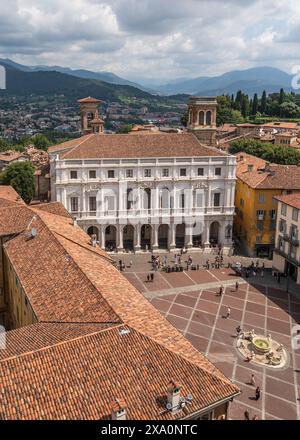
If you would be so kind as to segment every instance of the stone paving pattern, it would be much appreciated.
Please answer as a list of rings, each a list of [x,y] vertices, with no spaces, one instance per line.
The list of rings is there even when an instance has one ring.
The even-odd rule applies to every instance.
[[[170,273],[155,272],[154,282],[147,282],[147,275],[150,269],[149,255],[121,258],[128,264],[133,259],[132,268],[126,267],[124,274],[133,285],[142,292],[161,313],[178,329],[225,374],[237,384],[243,392],[230,406],[230,419],[244,419],[244,410],[248,409],[252,418],[255,414],[260,419],[272,420],[279,419],[300,419],[300,347],[296,350],[292,350],[291,340],[293,327],[300,324],[300,298],[283,290],[270,275],[252,277],[246,280],[238,277],[233,270],[228,268]],[[257,334],[266,335],[270,333],[274,339],[283,344],[289,353],[289,364],[283,370],[275,370],[250,363],[244,360],[235,348],[236,338],[235,328],[240,324],[244,331],[254,329]],[[249,384],[252,372],[254,372],[256,383],[261,388],[262,394],[259,401],[254,400],[255,388]],[[221,297],[217,294],[222,283],[225,287],[225,294]],[[232,308],[230,318],[225,318],[228,307]],[[240,284],[237,293],[234,286],[237,279]]]

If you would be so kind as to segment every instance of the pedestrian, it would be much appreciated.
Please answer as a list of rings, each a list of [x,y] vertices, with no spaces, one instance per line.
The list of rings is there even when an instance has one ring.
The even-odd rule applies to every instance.
[[[248,409],[246,409],[244,413],[244,419],[246,420],[250,420],[250,415]]]
[[[259,400],[261,395],[261,391],[259,387],[257,387],[255,391],[255,400],[257,401]]]
[[[150,275],[148,273],[147,278],[147,282],[150,282]]]
[[[239,336],[242,330],[240,325],[237,327],[236,328],[237,336]]]
[[[151,276],[151,282],[155,281],[154,280],[154,273],[151,273],[150,278]]]
[[[228,306],[227,311],[226,319],[230,317],[231,311],[230,306],[229,308]]]
[[[239,285],[238,280],[235,285],[235,290],[238,291],[239,287]]]
[[[133,264],[132,260],[130,260],[130,268],[131,268]]]
[[[256,384],[254,374],[253,375],[252,373],[250,382],[252,386],[255,386]]]
[[[263,261],[262,265],[262,269],[265,269],[265,263]]]
[[[220,286],[219,293],[220,296],[222,296],[223,292],[223,288],[224,290],[223,286]]]

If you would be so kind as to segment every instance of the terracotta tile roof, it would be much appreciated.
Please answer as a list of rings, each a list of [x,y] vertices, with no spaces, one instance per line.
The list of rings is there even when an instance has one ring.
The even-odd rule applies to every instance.
[[[0,217],[0,234],[13,233],[19,234],[6,242],[3,247],[18,276],[21,285],[39,323],[8,333],[8,347],[1,355],[0,379],[3,394],[0,400],[0,418],[14,419],[19,418],[56,418],[109,418],[111,400],[116,397],[126,400],[129,418],[178,418],[221,400],[230,398],[239,391],[204,355],[197,351],[111,263],[110,259],[99,247],[93,248],[87,235],[67,217],[51,213],[36,207],[17,206],[0,210],[5,215]],[[184,395],[192,393],[194,397],[193,403],[177,416],[165,411],[165,404],[159,404],[156,399],[165,395],[170,380],[182,383]],[[128,326],[124,335],[111,325]],[[31,227],[36,227],[37,235],[33,238],[29,237]]]
[[[53,153],[62,151],[66,151],[71,149],[77,146],[92,136],[94,136],[93,134],[83,135],[82,137],[70,140],[57,145],[52,146],[48,148],[48,153]]]
[[[52,202],[48,203],[45,203],[34,205],[33,208],[39,211],[39,210],[44,211],[57,215],[69,218],[70,220],[71,218],[71,216],[62,204],[58,202]]]
[[[300,167],[296,165],[284,165],[270,164],[264,160],[254,156],[241,152],[236,154],[237,160],[237,177],[252,188],[269,189],[287,189],[300,190]],[[247,168],[252,165],[252,169]]]
[[[81,324],[79,323],[39,323],[30,325],[6,332],[6,348],[0,350],[0,361],[9,358],[32,352],[47,347],[85,335],[98,332],[112,327],[112,324],[100,323],[102,324],[86,323]]]
[[[0,419],[109,419],[111,412],[111,402],[114,397],[126,401],[127,419],[175,419],[184,417],[237,394],[237,388],[231,384],[198,367],[191,362],[178,356],[150,338],[127,326],[118,327],[74,339],[37,351],[1,361],[0,376],[2,396],[0,402]],[[193,395],[192,403],[186,405],[184,409],[174,414],[166,409],[166,394],[170,379],[182,384],[182,396]]]
[[[90,97],[83,98],[76,101],[79,103],[101,103],[102,101],[100,100],[89,96]]]
[[[0,211],[0,236],[7,236],[18,233],[24,231],[31,220],[33,218],[34,214],[28,207],[20,205],[20,206],[12,204],[11,206],[3,207]]]
[[[217,156],[223,156],[224,154],[215,148],[202,145],[193,134],[161,133],[154,136],[147,133],[138,133],[133,136],[130,134],[108,134],[98,135],[96,134],[88,135],[73,141],[68,145],[63,146],[67,150],[60,155],[62,159],[126,158],[153,157],[180,157]],[[63,147],[58,145],[49,149],[50,153],[61,150]]]
[[[16,191],[10,186],[4,185],[0,185],[0,208],[4,207],[13,206],[17,204],[21,204],[25,205],[25,203]]]
[[[273,197],[277,200],[290,206],[295,208],[300,209],[300,193],[294,193],[292,194],[279,196]]]
[[[31,222],[31,226],[37,229],[37,236],[30,239],[27,232],[22,233],[4,244],[4,250],[12,263],[23,288],[38,320],[43,321],[72,322],[120,322],[119,318],[98,291],[92,284],[63,247],[61,243],[40,218],[36,216],[36,219]],[[98,259],[102,257],[93,253]],[[87,250],[89,257],[91,252]]]
[[[21,157],[27,157],[26,154],[12,150],[13,151],[7,151],[3,153],[0,153],[0,161],[7,162],[11,162],[16,160],[20,158]]]

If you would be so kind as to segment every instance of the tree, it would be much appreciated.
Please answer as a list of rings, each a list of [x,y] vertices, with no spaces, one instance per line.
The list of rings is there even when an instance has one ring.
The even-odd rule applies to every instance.
[[[188,121],[188,113],[186,112],[182,115],[181,120],[181,124],[185,127],[187,127]]]
[[[289,118],[298,117],[300,114],[300,107],[295,104],[296,103],[290,102],[285,102],[280,105],[280,113],[285,117],[291,117]]]
[[[255,93],[253,98],[252,109],[252,115],[256,115],[258,111],[258,97],[257,93]]]
[[[280,89],[279,101],[279,105],[283,104],[285,100],[285,93],[283,88]]]
[[[0,175],[0,184],[5,185],[11,185],[28,205],[33,198],[35,190],[34,169],[32,163],[28,161],[18,162],[13,163],[6,168]]]
[[[116,133],[121,134],[129,134],[127,133],[131,132],[133,126],[130,124],[126,124],[119,128],[118,132]]]
[[[33,140],[34,146],[38,149],[46,151],[50,145],[50,141],[49,140],[45,135],[41,134],[36,134],[33,138]]]
[[[249,100],[247,95],[243,95],[242,98],[241,108],[241,112],[244,118],[246,118],[249,114]]]
[[[300,152],[294,148],[285,146],[277,146],[273,144],[269,143],[265,143],[258,140],[252,139],[241,139],[232,142],[229,148],[229,154],[235,154],[242,151],[244,152],[263,159],[269,162],[286,165],[300,165]]]
[[[266,92],[264,89],[261,100],[261,105],[260,109],[261,113],[265,114],[266,113],[267,105],[267,97]]]

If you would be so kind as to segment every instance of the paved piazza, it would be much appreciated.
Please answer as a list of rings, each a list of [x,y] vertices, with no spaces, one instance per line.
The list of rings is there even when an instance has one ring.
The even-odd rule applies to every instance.
[[[122,259],[126,266],[124,274],[131,283],[144,294],[159,311],[178,329],[225,374],[237,384],[243,393],[231,404],[230,419],[244,419],[244,410],[248,409],[251,419],[255,414],[260,419],[300,419],[300,349],[292,350],[292,330],[295,325],[300,324],[300,300],[293,294],[287,294],[285,290],[279,290],[283,287],[274,282],[266,269],[264,277],[258,276],[246,279],[238,278],[234,271],[225,267],[220,269],[188,271],[171,273],[155,272],[154,282],[147,282],[147,276],[151,270],[149,255],[115,256],[116,261]],[[279,344],[283,344],[289,355],[288,364],[282,369],[274,369],[257,365],[243,359],[235,347],[237,339],[235,329],[239,324],[244,331],[254,330],[259,335],[271,335]],[[255,387],[249,383],[253,372],[256,383],[261,389],[261,399],[255,401]],[[222,283],[226,290],[222,298],[217,294]],[[235,283],[238,279],[240,288],[235,292]],[[231,310],[230,318],[225,318],[229,306]],[[132,259],[132,268],[128,266]],[[266,262],[266,266],[270,266],[271,262]]]

